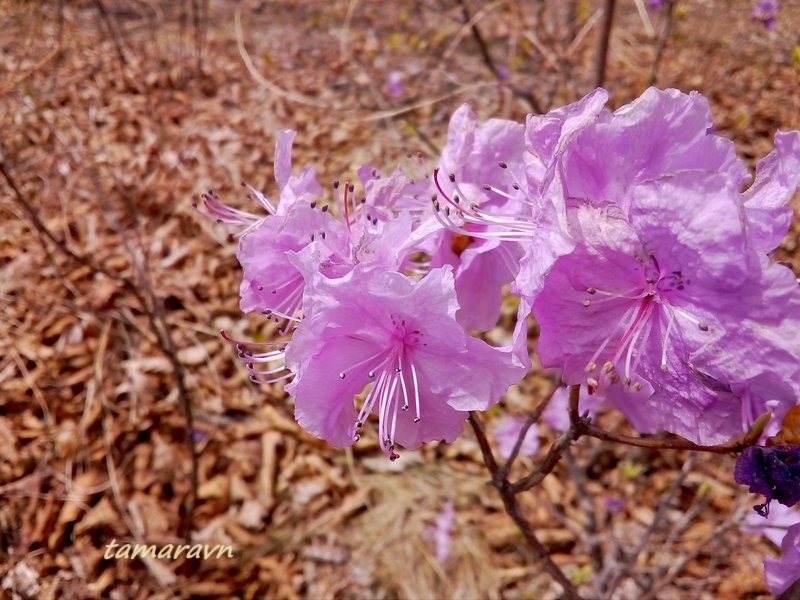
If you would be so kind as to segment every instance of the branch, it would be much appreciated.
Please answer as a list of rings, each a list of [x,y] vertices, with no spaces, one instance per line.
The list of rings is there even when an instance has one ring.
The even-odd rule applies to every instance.
[[[487,438],[482,424],[474,412],[469,413],[469,422],[474,431],[483,456],[484,462],[491,474],[493,485],[497,488],[507,513],[520,529],[527,543],[550,576],[562,586],[566,600],[580,600],[580,596],[575,586],[561,569],[552,559],[543,544],[539,541],[531,524],[524,516],[515,496],[511,491],[509,481],[498,467]]]
[[[88,268],[93,272],[102,274],[118,282],[138,300],[147,318],[149,326],[159,343],[159,347],[169,360],[173,371],[180,399],[186,420],[186,443],[191,457],[191,483],[190,498],[183,521],[183,535],[189,543],[193,524],[193,516],[199,484],[198,465],[196,448],[192,434],[193,426],[193,410],[185,380],[185,373],[182,364],[178,358],[176,348],[159,299],[154,291],[145,265],[137,265],[132,251],[133,266],[139,267],[142,283],[146,294],[130,279],[107,269],[88,256],[74,252],[46,226],[34,208],[22,193],[2,159],[3,155],[0,150],[0,173],[13,192],[14,199],[28,216],[35,229],[44,237],[51,241],[59,251],[72,261]],[[121,235],[126,236],[125,231],[120,231]]]
[[[487,45],[476,23],[471,16],[465,0],[458,0],[462,13],[465,24],[470,26],[471,33],[478,46],[483,61],[497,81],[497,82],[509,88],[514,95],[528,103],[534,113],[541,114],[544,112],[536,97],[531,92],[527,92],[519,87],[514,85],[507,81],[494,62],[492,58]]]
[[[506,462],[502,467],[500,471],[502,474],[503,478],[507,478],[513,464],[520,451],[525,438],[531,426],[537,422],[549,404],[553,396],[559,388],[557,384],[540,403],[535,408],[528,416],[520,432],[513,448]]]
[[[615,0],[605,0],[602,28],[600,34],[595,70],[595,87],[603,87],[605,80],[605,76],[611,32],[613,23],[613,17],[616,3]]]
[[[649,80],[649,86],[655,85],[657,77],[657,72],[670,34],[672,29],[674,18],[674,14],[675,0],[668,0],[666,8],[665,22],[658,39],[654,60]]]
[[[642,438],[611,432],[597,427],[589,422],[582,434],[599,439],[643,448],[654,449],[685,450],[719,454],[726,454],[739,452],[746,448],[757,444],[757,440],[750,440],[741,438],[717,445],[706,446],[696,444],[690,441],[676,436],[671,438]]]

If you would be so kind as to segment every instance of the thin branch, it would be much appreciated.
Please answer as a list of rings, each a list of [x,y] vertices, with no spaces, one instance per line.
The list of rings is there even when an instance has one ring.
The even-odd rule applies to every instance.
[[[569,446],[563,454],[570,478],[575,486],[576,501],[584,514],[586,519],[580,532],[583,542],[588,549],[594,571],[600,573],[604,564],[603,550],[598,535],[598,522],[595,505],[586,487],[586,465],[579,465]]]
[[[555,393],[560,387],[555,386],[547,395],[535,408],[527,417],[525,422],[522,427],[514,446],[504,465],[502,466],[501,471],[503,478],[507,478],[512,466],[520,451],[525,438],[531,426],[538,421],[541,416],[546,409]]]
[[[604,86],[609,46],[616,0],[605,0],[603,16],[603,21],[598,44],[598,49],[595,68],[595,86],[600,87]]]
[[[636,546],[630,553],[625,553],[625,558],[621,565],[619,570],[611,580],[605,592],[607,597],[611,597],[623,578],[628,575],[638,557],[647,545],[654,532],[665,515],[673,499],[682,486],[685,479],[691,471],[694,462],[693,457],[689,457],[668,491],[661,497],[655,514],[652,520]]]
[[[118,34],[112,22],[105,6],[101,0],[95,0],[95,4],[99,12],[102,21],[108,31],[114,45],[117,56],[122,68],[127,67],[127,61],[125,57],[121,41],[119,39]]]
[[[658,38],[654,59],[649,80],[649,86],[655,85],[657,78],[657,73],[666,47],[667,41],[671,33],[674,20],[674,16],[675,0],[668,0],[666,8],[665,21]]]
[[[696,444],[688,440],[679,437],[663,438],[642,438],[611,432],[597,427],[589,422],[582,434],[606,441],[614,442],[644,448],[662,450],[685,450],[719,454],[727,454],[739,452],[750,446],[757,445],[757,440],[753,441],[740,438],[723,444],[707,446]]]
[[[498,471],[498,465],[494,456],[486,435],[482,424],[474,412],[470,412],[468,420],[474,431],[486,465],[493,477]]]
[[[514,495],[536,486],[553,471],[559,462],[564,451],[576,440],[582,435],[584,427],[589,424],[586,420],[581,420],[576,424],[571,426],[569,430],[563,434],[553,444],[537,468],[526,476],[509,485],[509,491]]]
[[[544,546],[539,540],[532,525],[523,515],[517,499],[510,489],[510,483],[499,468],[490,446],[482,424],[474,412],[470,412],[469,421],[474,431],[486,465],[492,477],[492,483],[497,488],[507,513],[520,529],[527,543],[550,576],[562,586],[566,600],[580,600],[580,596],[575,586],[561,569],[552,559]]]
[[[197,454],[193,436],[193,411],[186,384],[183,366],[177,356],[177,351],[160,300],[154,291],[145,265],[137,265],[134,257],[134,265],[140,267],[142,283],[145,293],[130,279],[107,269],[88,256],[74,252],[46,226],[34,208],[22,193],[4,162],[2,150],[0,153],[0,173],[13,192],[14,199],[28,216],[35,229],[44,237],[52,242],[59,251],[72,261],[88,268],[93,272],[102,274],[118,282],[138,300],[147,318],[150,328],[158,341],[160,348],[168,358],[174,374],[179,396],[186,419],[186,442],[191,458],[191,488],[189,501],[183,521],[183,535],[189,542],[193,525],[193,514],[197,499],[199,480]],[[132,211],[131,205],[126,205]],[[119,232],[125,236],[124,231]]]
[[[139,281],[149,301],[151,309],[145,312],[151,327],[159,340],[161,349],[166,356],[172,368],[177,389],[178,396],[185,419],[185,444],[190,457],[190,492],[182,524],[183,531],[178,533],[191,544],[194,511],[197,503],[199,483],[199,468],[196,444],[194,438],[194,413],[193,406],[186,382],[185,370],[177,354],[177,348],[167,321],[162,300],[155,291],[144,249],[144,245],[140,239],[138,246],[141,256],[139,261],[126,230],[118,227],[118,232],[125,241],[131,256],[132,263],[139,273]],[[121,195],[123,206],[135,225],[134,231],[140,232],[138,215],[128,196]]]
[[[511,84],[499,69],[492,58],[487,45],[475,21],[472,17],[466,4],[466,0],[457,0],[462,12],[464,23],[469,25],[473,37],[478,46],[483,61],[497,81],[499,83],[509,88],[514,95],[528,103],[534,113],[541,114],[544,112],[541,105],[532,92],[528,92],[515,85]]]

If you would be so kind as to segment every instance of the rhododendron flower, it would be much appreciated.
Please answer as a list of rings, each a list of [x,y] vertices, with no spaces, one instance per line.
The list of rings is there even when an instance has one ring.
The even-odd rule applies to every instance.
[[[800,131],[777,132],[775,136],[775,149],[757,165],[755,182],[741,197],[751,245],[760,252],[769,253],[777,247],[789,230],[793,214],[790,204],[796,190],[800,184]]]
[[[492,430],[496,441],[500,456],[506,459],[510,457],[524,426],[525,419],[517,416],[507,415],[496,420],[493,424]],[[536,424],[533,424],[527,431],[525,436],[521,444],[519,452],[519,456],[533,456],[538,450],[540,446]]]
[[[773,499],[786,506],[792,506],[800,502],[800,446],[778,447],[763,447],[758,446],[745,449],[737,461],[734,472],[734,476],[737,483],[749,486],[750,492],[765,495],[765,504],[754,507],[759,514],[769,514],[769,505]]]
[[[345,237],[341,224],[325,211],[315,205],[295,204],[284,213],[265,220],[241,237],[237,257],[243,269],[243,277],[240,289],[240,307],[243,312],[257,311],[270,313],[282,318],[296,318],[301,306],[305,282],[302,275],[289,259],[288,252],[298,252],[319,239],[318,263],[320,268],[344,262],[347,256]]]
[[[767,586],[771,593],[777,596],[789,590],[796,582],[800,581],[800,523],[789,528],[781,544],[782,557],[780,559],[768,558],[764,559],[764,563]]]
[[[285,214],[289,208],[299,201],[311,202],[322,195],[322,189],[315,177],[315,170],[313,166],[306,167],[296,176],[292,174],[291,150],[297,132],[288,129],[280,131],[276,141],[274,163],[274,175],[279,191],[279,199],[277,205],[262,193],[246,183],[241,184],[249,190],[249,198],[258,202],[267,214],[257,214],[231,207],[221,202],[218,196],[211,190],[202,195],[205,214],[220,223],[244,226],[236,235],[242,235],[259,225],[270,216]]]
[[[788,507],[779,503],[773,505],[766,516],[762,516],[755,512],[749,512],[742,525],[741,529],[747,533],[764,536],[777,546],[779,547],[790,526],[800,523],[800,510]]]
[[[797,286],[787,268],[766,265],[751,252],[741,214],[739,188],[749,177],[727,141],[706,132],[712,127],[707,104],[700,96],[650,90],[634,103],[613,113],[581,120],[582,127],[557,154],[557,173],[542,191],[562,196],[575,249],[557,259],[545,278],[544,288],[532,305],[541,329],[538,351],[544,366],[562,369],[565,383],[584,383],[603,390],[641,432],[667,429],[701,443],[719,443],[747,429],[754,412],[784,412],[793,402],[787,392],[776,398],[767,396],[777,388],[767,385],[771,377],[798,383],[800,348],[790,335],[799,319]],[[779,360],[758,362],[740,355],[757,346]],[[750,398],[744,403],[741,396],[747,389]]]
[[[358,267],[339,279],[328,279],[316,272],[308,283],[304,306],[305,316],[286,349],[286,365],[297,376],[285,389],[295,397],[295,414],[299,424],[308,432],[339,447],[351,445],[358,437],[357,431],[372,412],[378,416],[379,445],[392,459],[396,458],[395,443],[412,449],[429,440],[453,441],[461,432],[469,410],[485,410],[524,374],[511,363],[510,353],[492,347],[468,335],[454,319],[458,309],[451,267],[435,269],[418,282],[398,273]],[[360,410],[355,409],[353,398],[371,384]]]
[[[434,177],[437,192],[433,200],[439,225],[432,229],[434,235],[417,247],[431,254],[431,268],[447,264],[453,266],[460,309],[457,319],[465,328],[484,331],[494,326],[499,317],[502,300],[502,287],[513,280],[518,270],[522,248],[502,230],[496,231],[494,219],[504,220],[523,210],[521,185],[518,178],[523,176],[524,128],[520,124],[500,119],[492,119],[478,126],[475,112],[465,103],[454,113],[449,124],[447,143]]]

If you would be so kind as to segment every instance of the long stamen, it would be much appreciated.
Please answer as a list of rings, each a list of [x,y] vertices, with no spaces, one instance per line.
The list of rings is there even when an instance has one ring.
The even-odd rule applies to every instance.
[[[587,371],[593,371],[597,366],[597,361],[599,357],[615,335],[617,329],[614,329],[604,340],[592,356],[587,364]],[[636,309],[635,306],[631,306],[626,312],[620,320],[621,321],[625,319],[630,315],[634,313]],[[629,328],[636,316],[632,316],[628,323],[624,327],[625,329]]]
[[[612,355],[612,362],[616,362],[620,358],[621,354],[626,348],[633,333],[638,330],[638,325],[646,313],[652,299],[652,296],[646,296],[644,300],[639,305],[638,310],[631,324],[626,329],[625,333],[619,342]]]
[[[270,379],[264,380],[256,375],[252,374],[250,375],[250,379],[253,383],[260,384],[271,384],[288,379],[294,376],[294,373],[289,372],[286,375]]]
[[[383,369],[377,381],[373,386],[364,402],[357,418],[357,427],[364,423],[367,417],[370,413],[375,402],[381,392],[386,380],[387,372]]]
[[[667,351],[669,338],[675,319],[675,311],[671,310],[669,314],[669,319],[665,335],[662,343],[662,347],[661,360],[660,367],[662,371],[667,371],[668,368],[666,360]]]
[[[277,210],[270,200],[266,196],[246,182],[242,182],[243,187],[246,187],[250,193],[247,197],[257,200],[271,216],[277,213]]]
[[[639,319],[636,323],[633,329],[634,333],[631,335],[626,354],[625,363],[625,377],[630,380],[631,376],[631,360],[634,353],[636,344],[645,326],[650,321]],[[648,302],[645,311],[646,312],[650,304]],[[644,317],[644,312],[642,314]]]
[[[402,354],[398,354],[398,358],[397,375],[401,383],[401,387],[403,394],[404,399],[404,403],[400,410],[407,411],[409,407],[409,401],[408,392],[404,375],[402,368]]]
[[[357,363],[348,367],[342,371],[338,375],[340,379],[345,379],[347,372],[351,371],[360,367],[367,363],[372,361],[379,357],[380,357],[387,353],[387,350],[380,350],[380,351],[363,359]],[[386,362],[384,358],[379,364],[380,365],[370,372],[373,373],[379,369]]]
[[[391,382],[391,386],[389,386],[388,381],[384,389],[384,393],[382,400],[384,404],[382,421],[386,421],[388,414],[392,414],[392,422],[387,433],[387,424],[384,422],[383,429],[388,443],[388,447],[393,447],[394,443],[394,433],[396,429],[397,410],[391,411],[392,406],[395,402],[395,394],[398,381],[396,376],[390,378]],[[386,391],[387,387],[389,388],[387,394]]]
[[[409,361],[411,365],[413,383],[414,387],[415,403],[416,416],[414,420],[415,424],[416,423],[420,422],[421,418],[420,409],[420,403],[419,388],[418,379],[415,367],[413,362]]]

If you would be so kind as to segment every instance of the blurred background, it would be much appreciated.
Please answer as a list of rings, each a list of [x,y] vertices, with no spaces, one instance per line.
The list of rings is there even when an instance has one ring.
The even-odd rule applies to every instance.
[[[276,194],[271,161],[277,131],[296,129],[295,166],[315,164],[321,184],[352,178],[364,162],[388,173],[398,164],[421,174],[434,168],[452,110],[469,101],[480,116],[518,119],[576,100],[603,81],[616,108],[653,85],[701,91],[712,104],[718,130],[751,166],[770,150],[776,129],[800,129],[800,0],[783,0],[773,25],[752,20],[750,0],[494,0],[396,0],[249,0],[0,0],[0,597],[16,598],[558,598],[559,590],[539,568],[492,487],[470,431],[452,445],[431,444],[391,464],[379,450],[374,432],[349,451],[336,450],[300,431],[280,386],[256,387],[219,330],[240,338],[265,339],[275,328],[238,312],[239,269],[228,230],[197,213],[191,205],[210,187],[232,205],[254,210],[239,182]],[[732,482],[732,459],[613,447],[597,440],[581,440],[544,484],[520,500],[554,559],[588,597],[641,598],[767,598],[760,559],[776,547],[738,528],[754,501]],[[108,560],[103,555],[107,543],[179,544],[190,536],[193,542],[234,546],[234,558]],[[552,383],[535,372],[486,416],[489,428],[500,416],[531,410]],[[800,270],[797,223],[777,256]],[[509,305],[496,336],[513,326],[514,307]],[[544,426],[538,431],[543,453],[556,435]],[[603,415],[606,428],[626,428],[619,415]],[[537,463],[536,453],[519,461],[520,472]],[[607,59],[601,60],[603,32],[608,31]],[[614,7],[612,26],[605,26],[609,5]]]

